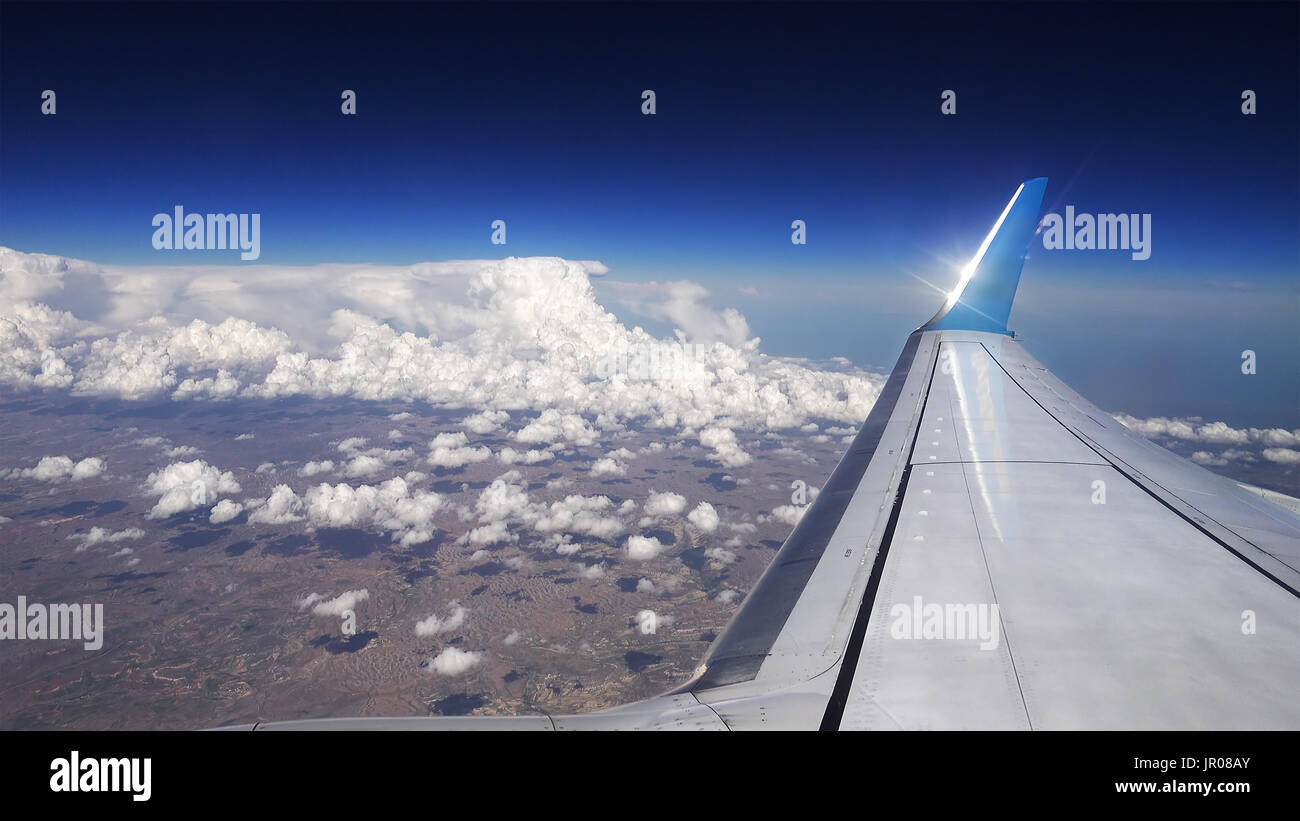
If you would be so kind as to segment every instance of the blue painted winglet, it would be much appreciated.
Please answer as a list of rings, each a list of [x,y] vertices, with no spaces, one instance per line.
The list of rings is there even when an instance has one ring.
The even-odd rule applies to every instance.
[[[925,330],[969,330],[1008,334],[1007,323],[1027,251],[1037,229],[1039,213],[1048,178],[1040,177],[1028,180],[1021,184],[972,259],[962,270],[959,282],[934,317],[920,329]]]

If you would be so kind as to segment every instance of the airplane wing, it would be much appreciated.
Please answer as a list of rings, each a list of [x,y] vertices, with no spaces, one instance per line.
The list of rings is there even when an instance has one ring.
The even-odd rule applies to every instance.
[[[1300,515],[1271,496],[1211,473],[1136,435],[1063,384],[1025,350],[1006,326],[1028,246],[1034,235],[1047,179],[1037,178],[1020,185],[935,317],[910,335],[877,403],[831,477],[707,656],[691,683],[663,697],[578,716],[349,719],[258,724],[251,729],[1300,729]]]

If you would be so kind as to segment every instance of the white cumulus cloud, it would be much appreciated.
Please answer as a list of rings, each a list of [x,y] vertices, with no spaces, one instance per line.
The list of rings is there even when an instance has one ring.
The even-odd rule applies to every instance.
[[[687,517],[688,521],[703,533],[712,533],[717,530],[720,519],[713,505],[707,502],[700,502]]]
[[[145,531],[138,528],[130,528],[115,532],[97,526],[92,528],[86,533],[79,533],[71,535],[67,538],[80,542],[74,552],[81,552],[91,547],[99,544],[116,543],[127,540],[137,540],[145,537]]]
[[[232,520],[241,514],[243,510],[242,505],[229,499],[222,499],[212,509],[209,519],[212,524],[220,524]]]
[[[447,647],[428,663],[429,669],[441,675],[448,676],[457,676],[463,674],[483,660],[483,653],[472,651],[464,651],[454,647]]]
[[[456,630],[465,624],[467,613],[466,609],[457,602],[452,602],[448,607],[448,616],[440,617],[435,613],[416,623],[415,632],[417,636],[423,637]]]
[[[147,516],[153,519],[164,518],[179,513],[216,504],[222,494],[240,493],[241,488],[231,471],[224,471],[201,460],[173,463],[162,470],[149,475],[146,481],[147,490],[160,498]]]
[[[638,561],[646,561],[655,558],[663,550],[664,546],[657,538],[635,535],[628,537],[627,546],[627,554],[630,559]]]
[[[545,257],[423,263],[407,266],[349,264],[113,266],[0,248],[0,376],[0,380],[14,389],[49,388],[85,395],[135,399],[168,396],[178,401],[222,401],[238,397],[346,397],[366,401],[423,401],[435,406],[474,410],[461,424],[479,435],[501,431],[517,413],[516,443],[590,447],[602,432],[622,430],[632,420],[669,435],[696,436],[726,468],[749,462],[733,431],[792,429],[818,419],[856,426],[865,418],[884,381],[882,376],[842,366],[837,370],[762,354],[743,316],[731,308],[711,308],[707,291],[693,282],[614,283],[607,291],[615,301],[670,322],[680,333],[666,340],[624,325],[598,301],[590,276],[606,271],[600,264]],[[684,350],[690,379],[644,377],[604,366],[609,351]]]
[[[105,461],[97,457],[89,457],[76,461],[66,456],[47,456],[41,458],[33,468],[15,469],[7,472],[8,478],[28,478],[46,482],[59,482],[67,480],[78,481],[97,477],[103,474],[106,467]]]
[[[314,615],[341,617],[345,611],[354,610],[360,602],[368,600],[370,595],[367,588],[346,591],[333,598],[328,598],[314,593],[299,601],[299,609],[305,609],[310,606]]]

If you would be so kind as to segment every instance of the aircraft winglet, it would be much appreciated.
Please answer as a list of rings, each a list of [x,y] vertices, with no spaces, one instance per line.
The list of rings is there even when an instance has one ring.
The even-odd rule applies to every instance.
[[[966,330],[1009,334],[1006,327],[1027,251],[1037,229],[1039,212],[1047,183],[1046,176],[1025,181],[1019,187],[971,260],[962,270],[960,280],[937,313],[922,329],[931,330]]]

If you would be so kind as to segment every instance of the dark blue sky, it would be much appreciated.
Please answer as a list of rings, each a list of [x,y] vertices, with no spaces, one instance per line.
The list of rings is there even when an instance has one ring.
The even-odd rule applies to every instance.
[[[543,254],[603,260],[620,279],[696,279],[745,312],[769,351],[889,364],[905,334],[934,309],[892,300],[890,289],[913,288],[916,305],[931,299],[912,273],[947,287],[1021,179],[1049,176],[1045,209],[1152,213],[1152,258],[1139,263],[1120,252],[1031,252],[1025,288],[1044,287],[1036,314],[1030,292],[1011,325],[1042,341],[1031,349],[1085,394],[1112,410],[1204,413],[1246,419],[1255,408],[1279,425],[1298,414],[1297,276],[1300,271],[1300,165],[1296,5],[581,5],[569,6],[133,5],[5,4],[0,9],[0,245],[109,263],[232,262],[236,254],[169,254],[150,247],[152,215],[180,203],[195,210],[262,214],[262,263],[385,262]],[[1201,293],[1206,315],[1144,320],[1131,308],[1062,317],[1048,293],[1110,286]],[[1273,363],[1243,397],[1237,382],[1183,383],[1135,400],[1119,389],[1151,384],[1159,361],[1196,356],[1210,375],[1252,344]],[[1080,333],[1103,330],[1102,357],[1137,359],[1137,385],[1087,369]],[[1134,351],[1111,341],[1135,328],[1160,350]],[[357,117],[338,113],[344,87],[359,93]],[[491,246],[489,222],[507,220],[509,245]],[[939,93],[957,90],[958,115],[941,117]],[[640,92],[648,87],[658,94],[658,114],[642,116]],[[808,246],[790,244],[790,221],[808,222]],[[40,92],[58,92],[58,115],[40,115]],[[1240,92],[1257,91],[1259,114],[1240,114]]]

